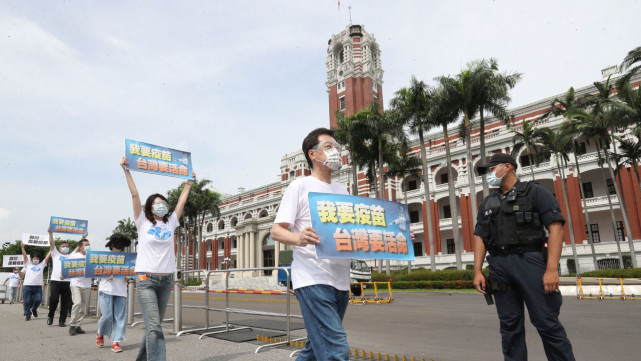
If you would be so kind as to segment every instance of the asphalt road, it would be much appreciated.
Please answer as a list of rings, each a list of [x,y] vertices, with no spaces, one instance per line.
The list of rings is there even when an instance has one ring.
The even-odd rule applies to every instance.
[[[494,306],[487,306],[483,297],[476,293],[411,292],[396,292],[392,304],[357,304],[349,306],[344,322],[350,348],[392,354],[443,361],[480,360],[502,360],[498,320]],[[560,317],[572,342],[577,360],[641,360],[641,334],[638,329],[641,324],[641,300],[579,300],[573,297],[565,297]],[[285,297],[238,294],[230,296],[230,307],[273,312],[286,312]],[[538,332],[527,319],[526,332],[530,360],[546,360]],[[186,328],[195,325],[204,325],[204,310],[185,309],[182,320]],[[184,293],[183,304],[204,305],[203,293]],[[210,307],[224,307],[224,295],[213,293],[210,297]],[[210,312],[210,324],[220,324],[224,319],[224,313]],[[260,317],[248,315],[230,314],[230,320],[255,319]],[[294,297],[290,308],[293,314],[301,314]],[[293,331],[294,336],[305,335],[304,330]]]

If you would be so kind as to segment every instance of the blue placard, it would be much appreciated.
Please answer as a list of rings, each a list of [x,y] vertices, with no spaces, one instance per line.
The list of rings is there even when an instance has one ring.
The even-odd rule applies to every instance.
[[[66,259],[61,259],[61,271],[62,277],[66,279],[73,278],[85,278],[85,258],[74,258],[70,259],[68,258]]]
[[[50,230],[55,233],[63,233],[78,234],[82,235],[86,234],[88,226],[88,220],[83,220],[52,216],[50,220]]]
[[[409,218],[407,206],[399,203],[371,198],[346,195],[319,193],[309,193],[309,204],[312,226],[321,239],[321,243],[315,246],[318,258],[384,259],[413,261],[415,258],[411,239]]]
[[[125,155],[129,163],[127,169],[136,171],[182,178],[187,179],[193,179],[191,175],[192,171],[191,153],[164,147],[127,139],[125,139],[126,146]]]
[[[123,278],[127,276],[131,276],[135,274],[135,265],[137,254],[135,253],[96,251],[87,252],[87,261],[85,274],[87,278],[107,278],[111,276],[115,278]]]

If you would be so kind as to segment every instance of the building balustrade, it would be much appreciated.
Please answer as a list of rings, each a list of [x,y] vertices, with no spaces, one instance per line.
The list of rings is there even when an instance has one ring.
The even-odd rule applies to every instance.
[[[608,196],[614,206],[614,204],[618,205],[619,203],[618,198],[615,193],[614,195],[596,197],[588,198],[585,199],[586,207],[589,208],[595,207],[604,206],[608,205]]]

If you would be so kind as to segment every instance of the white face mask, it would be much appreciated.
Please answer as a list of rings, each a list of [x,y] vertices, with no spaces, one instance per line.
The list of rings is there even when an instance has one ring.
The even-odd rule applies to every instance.
[[[496,177],[496,173],[498,169],[493,170],[495,171],[486,174],[486,180],[489,185],[495,187],[497,187],[501,185],[502,178],[507,174],[507,172],[502,176],[500,178]]]
[[[166,205],[163,201],[162,203],[156,203],[152,205],[152,211],[155,215],[159,217],[163,217],[168,213],[168,209],[167,204]]]
[[[61,253],[66,254],[69,252],[69,247],[61,247],[60,250]]]
[[[324,150],[323,151],[326,157],[326,160],[322,164],[328,167],[334,171],[337,171],[341,169],[342,165],[339,151],[335,148],[334,148]]]

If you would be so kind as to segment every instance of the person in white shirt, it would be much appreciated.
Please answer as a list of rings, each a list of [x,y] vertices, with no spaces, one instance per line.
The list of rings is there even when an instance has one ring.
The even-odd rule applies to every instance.
[[[129,163],[124,156],[120,164],[123,169],[132,198],[135,223],[138,231],[138,238],[137,256],[135,270],[139,304],[142,312],[145,325],[145,333],[140,348],[137,360],[166,360],[166,354],[164,334],[161,325],[165,313],[172,288],[173,275],[176,270],[176,266],[174,246],[174,231],[179,225],[179,221],[187,201],[193,180],[188,180],[185,184],[173,212],[169,212],[167,198],[160,194],[153,194],[147,198],[143,209],[138,192],[130,172],[126,167]],[[192,177],[196,179],[196,174],[192,171]]]
[[[294,180],[287,188],[283,196],[271,233],[272,238],[276,241],[293,246],[292,283],[300,306],[308,336],[308,341],[296,360],[349,360],[349,351],[346,334],[341,324],[349,302],[349,281],[350,259],[321,259],[317,257],[315,245],[320,243],[320,238],[312,227],[309,208],[308,193],[313,192],[340,194],[349,194],[343,185],[331,181],[332,172],[341,168],[340,145],[334,140],[333,131],[319,127],[307,135],[302,144],[302,150],[312,171],[310,176]]]
[[[71,247],[67,241],[63,241],[59,246],[59,251],[55,246],[53,235],[51,229],[48,229],[49,234],[50,250],[52,265],[52,271],[50,277],[50,285],[49,308],[47,324],[52,325],[58,304],[60,303],[59,326],[66,327],[66,320],[68,315],[68,311],[71,305],[71,300],[70,279],[63,279],[61,269],[62,260],[67,258]]]
[[[110,337],[112,343],[111,350],[115,352],[123,352],[119,343],[125,341],[126,319],[127,287],[127,282],[130,277],[122,278],[114,278],[113,275],[108,278],[101,279],[99,285],[99,295],[100,309],[102,313],[100,320],[98,322],[98,329],[96,339],[96,345],[101,348],[104,344],[104,336],[106,335]],[[106,247],[112,252],[123,252],[125,248],[131,246],[131,240],[121,234],[114,234],[110,237]]]
[[[90,300],[91,282],[90,278],[79,277],[70,279],[70,286],[73,304],[72,309],[69,333],[72,337],[78,334],[84,334],[85,332],[81,327],[81,323],[85,315],[85,310]],[[76,249],[67,259],[86,259],[86,252],[90,251],[90,241],[84,238],[80,240]]]
[[[14,300],[16,299],[17,291],[19,287],[21,279],[21,278],[18,267],[15,267],[11,276],[4,281],[4,285],[6,285],[8,280],[9,281],[8,290],[9,296],[9,300],[10,304],[13,304]]]
[[[23,255],[24,263],[23,274],[24,272],[23,291],[23,303],[25,319],[27,321],[31,320],[31,315],[38,318],[38,308],[42,300],[43,273],[49,258],[48,254],[42,262],[36,254],[29,261],[23,244],[21,241],[21,250]]]

